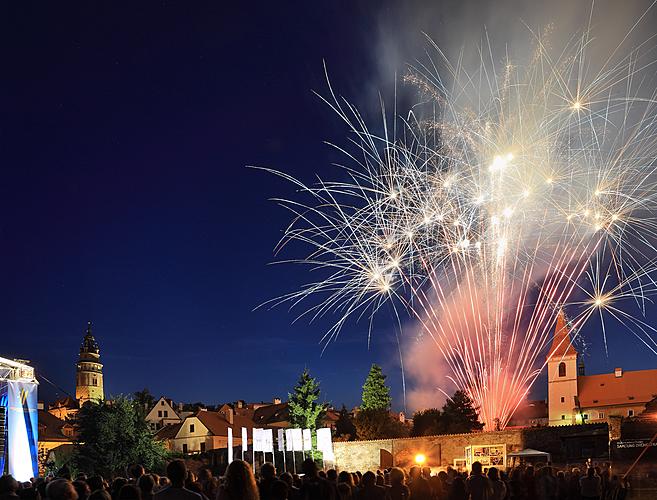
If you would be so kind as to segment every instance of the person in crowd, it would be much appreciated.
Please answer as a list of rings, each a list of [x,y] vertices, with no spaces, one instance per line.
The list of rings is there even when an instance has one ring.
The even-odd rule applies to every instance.
[[[449,490],[448,496],[448,500],[468,500],[468,493],[466,487],[466,483],[464,479],[460,476],[454,475]]]
[[[118,477],[113,480],[111,488],[111,495],[113,500],[118,500],[118,496],[120,491],[122,487],[128,483],[127,479],[126,479],[122,477]]]
[[[13,476],[9,475],[0,476],[0,500],[18,500],[19,498],[18,492],[19,488],[19,483],[15,480]]]
[[[388,496],[390,500],[408,500],[411,494],[410,490],[405,483],[405,476],[403,470],[394,466],[389,473],[390,483],[390,487],[388,491]]]
[[[63,478],[55,479],[49,482],[46,488],[46,495],[48,500],[78,500],[78,495],[71,481]]]
[[[338,497],[336,497],[340,500],[352,500],[354,497],[352,493],[352,489],[347,483],[341,482],[343,483],[338,483],[337,488]]]
[[[482,465],[480,462],[476,461],[472,463],[472,469],[470,475],[467,480],[467,490],[469,491],[471,500],[486,500],[492,495],[493,491],[489,479],[483,474]]]
[[[274,482],[277,481],[276,474],[276,470],[272,463],[266,462],[261,466],[260,471],[260,480],[258,483],[258,487],[261,500],[271,500],[271,490]]]
[[[78,475],[78,479],[73,481],[73,485],[78,495],[79,500],[87,500],[91,492],[90,488],[86,480],[86,475],[84,479],[80,479]]]
[[[318,473],[318,469],[313,459],[307,458],[302,465],[303,478],[299,494],[299,498],[305,500],[334,500],[337,495],[336,486],[327,480],[320,477]]]
[[[580,487],[580,498],[583,500],[600,500],[602,492],[601,478],[596,473],[595,468],[589,467],[585,476],[579,479]]]
[[[336,484],[337,484],[338,473],[337,472],[335,469],[329,469],[327,472],[327,480],[328,480]]]
[[[133,484],[124,484],[119,492],[118,496],[118,500],[141,500],[141,491],[139,487]]]
[[[185,462],[179,459],[171,461],[167,466],[166,471],[170,485],[157,493],[154,497],[155,500],[202,500],[202,497],[197,493],[191,491],[184,487],[185,482],[187,475],[187,471]]]
[[[226,471],[224,484],[220,485],[218,492],[217,500],[259,500],[259,492],[251,466],[247,462],[240,460],[234,460],[228,467]]]
[[[376,484],[377,476],[373,472],[369,471],[362,476],[362,487],[358,493],[357,500],[386,500],[386,489],[382,486]]]
[[[488,470],[487,476],[489,480],[492,491],[491,495],[489,496],[489,500],[505,500],[507,493],[507,488],[505,483],[500,479],[499,470],[495,467],[490,467]]]
[[[270,497],[268,497],[272,500],[286,500],[291,497],[289,497],[289,491],[287,483],[281,480],[275,480],[272,484],[270,490]]]
[[[136,484],[139,488],[141,492],[141,496],[142,500],[153,500],[154,496],[155,481],[152,475],[148,474],[144,474],[139,477]]]
[[[109,493],[104,489],[98,489],[91,493],[90,497],[89,495],[89,500],[111,500],[111,497]]]

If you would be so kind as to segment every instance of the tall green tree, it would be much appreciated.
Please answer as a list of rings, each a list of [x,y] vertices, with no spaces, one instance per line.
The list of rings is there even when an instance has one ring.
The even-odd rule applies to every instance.
[[[106,477],[124,474],[128,465],[138,463],[150,470],[161,470],[168,455],[162,443],[154,440],[137,402],[120,396],[112,401],[88,402],[77,413],[75,421],[78,431],[73,459],[73,464],[78,471],[90,474],[100,474]]]
[[[288,394],[289,421],[292,427],[301,428],[307,428],[314,430],[320,426],[327,408],[327,404],[319,402],[320,394],[319,382],[314,378],[310,376],[308,369],[304,369],[292,393]]]
[[[484,426],[479,420],[477,412],[473,405],[472,401],[465,392],[459,390],[450,398],[446,402],[442,409],[442,414],[441,419],[442,423],[443,433],[451,434],[472,432],[474,430],[481,430]]]
[[[338,418],[335,424],[335,437],[344,440],[351,440],[355,439],[356,435],[356,429],[350,414],[345,405],[343,404],[338,416]]]
[[[384,375],[380,366],[376,364],[372,364],[371,368],[362,389],[362,403],[360,407],[361,410],[390,410],[392,401],[389,387],[385,384],[386,376]]]
[[[144,412],[146,414],[152,409],[155,404],[155,398],[150,392],[148,388],[144,388],[143,390],[134,392],[133,397],[134,401],[140,405],[140,407]]]

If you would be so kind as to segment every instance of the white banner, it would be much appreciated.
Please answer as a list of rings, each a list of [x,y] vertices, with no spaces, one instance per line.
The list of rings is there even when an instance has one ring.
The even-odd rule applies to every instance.
[[[227,446],[228,454],[228,464],[232,463],[233,459],[233,429],[229,426],[227,430],[228,432]]]
[[[263,429],[259,428],[254,428],[252,432],[253,440],[253,451],[260,452],[264,451],[263,446],[264,445],[263,440],[263,433],[264,435]]]
[[[293,429],[285,429],[285,433],[286,449],[288,451],[294,451],[293,442]]]
[[[320,428],[316,430],[317,440],[317,450],[322,452],[325,454],[332,454],[333,450],[332,444],[331,429],[329,428]]]
[[[241,428],[242,440],[242,453],[248,451],[248,435],[247,428],[243,427]]]
[[[312,449],[312,439],[311,430],[309,429],[303,429],[303,450],[306,451],[311,451]]]
[[[278,451],[280,452],[284,452],[285,450],[285,438],[284,440],[285,430],[283,429],[278,429],[278,437],[277,435],[278,441]]]
[[[263,440],[262,438],[263,446],[262,451],[266,453],[274,453],[273,433],[273,429],[266,429],[262,431]]]
[[[303,451],[303,440],[302,431],[303,430],[299,429],[294,428],[296,429],[292,429],[292,450],[295,451]]]

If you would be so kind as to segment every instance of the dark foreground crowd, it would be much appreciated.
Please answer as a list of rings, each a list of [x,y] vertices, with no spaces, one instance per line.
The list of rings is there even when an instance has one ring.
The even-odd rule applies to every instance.
[[[197,475],[187,470],[184,460],[174,460],[168,464],[165,477],[147,473],[138,465],[131,468],[127,478],[117,477],[110,482],[101,477],[80,475],[73,481],[70,477],[42,478],[21,484],[8,475],[0,477],[0,500],[346,500],[589,500],[624,500],[627,490],[618,477],[610,475],[608,468],[588,468],[585,473],[575,468],[568,472],[556,472],[550,467],[535,469],[531,466],[513,469],[507,474],[493,467],[484,471],[480,462],[473,463],[470,474],[460,473],[450,468],[432,476],[430,468],[411,467],[409,471],[396,468],[373,472],[320,471],[312,460],[308,459],[302,464],[302,475],[284,473],[277,476],[275,467],[269,463],[262,464],[257,478],[247,462],[239,460],[231,462],[224,477],[213,477],[211,471],[204,469]]]

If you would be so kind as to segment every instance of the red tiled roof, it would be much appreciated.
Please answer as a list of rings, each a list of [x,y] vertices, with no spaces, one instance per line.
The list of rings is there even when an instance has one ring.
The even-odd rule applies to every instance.
[[[613,405],[645,404],[657,396],[657,369],[622,372],[622,377],[616,377],[614,373],[582,376],[578,377],[578,388],[580,407],[591,407]]]
[[[571,342],[569,327],[563,310],[560,310],[558,315],[552,344],[548,355],[548,359],[558,359],[566,356],[577,355],[577,352]]]
[[[67,436],[63,432],[64,426],[71,425],[48,412],[43,410],[38,410],[38,437],[40,441],[56,441],[69,442],[73,439]]]
[[[75,408],[75,409],[79,408],[79,404],[77,400],[69,396],[66,396],[56,400],[51,404],[49,406],[51,409],[60,407],[71,408]]]
[[[172,439],[176,436],[182,425],[182,423],[178,423],[176,424],[166,425],[157,431],[154,437],[158,440]]]
[[[194,414],[208,430],[215,436],[228,436],[228,427],[232,427],[236,433],[241,427],[245,427],[248,429],[252,429],[256,426],[251,418],[247,418],[241,415],[234,415],[233,420],[233,424],[231,425],[222,413],[204,410],[202,410]]]

